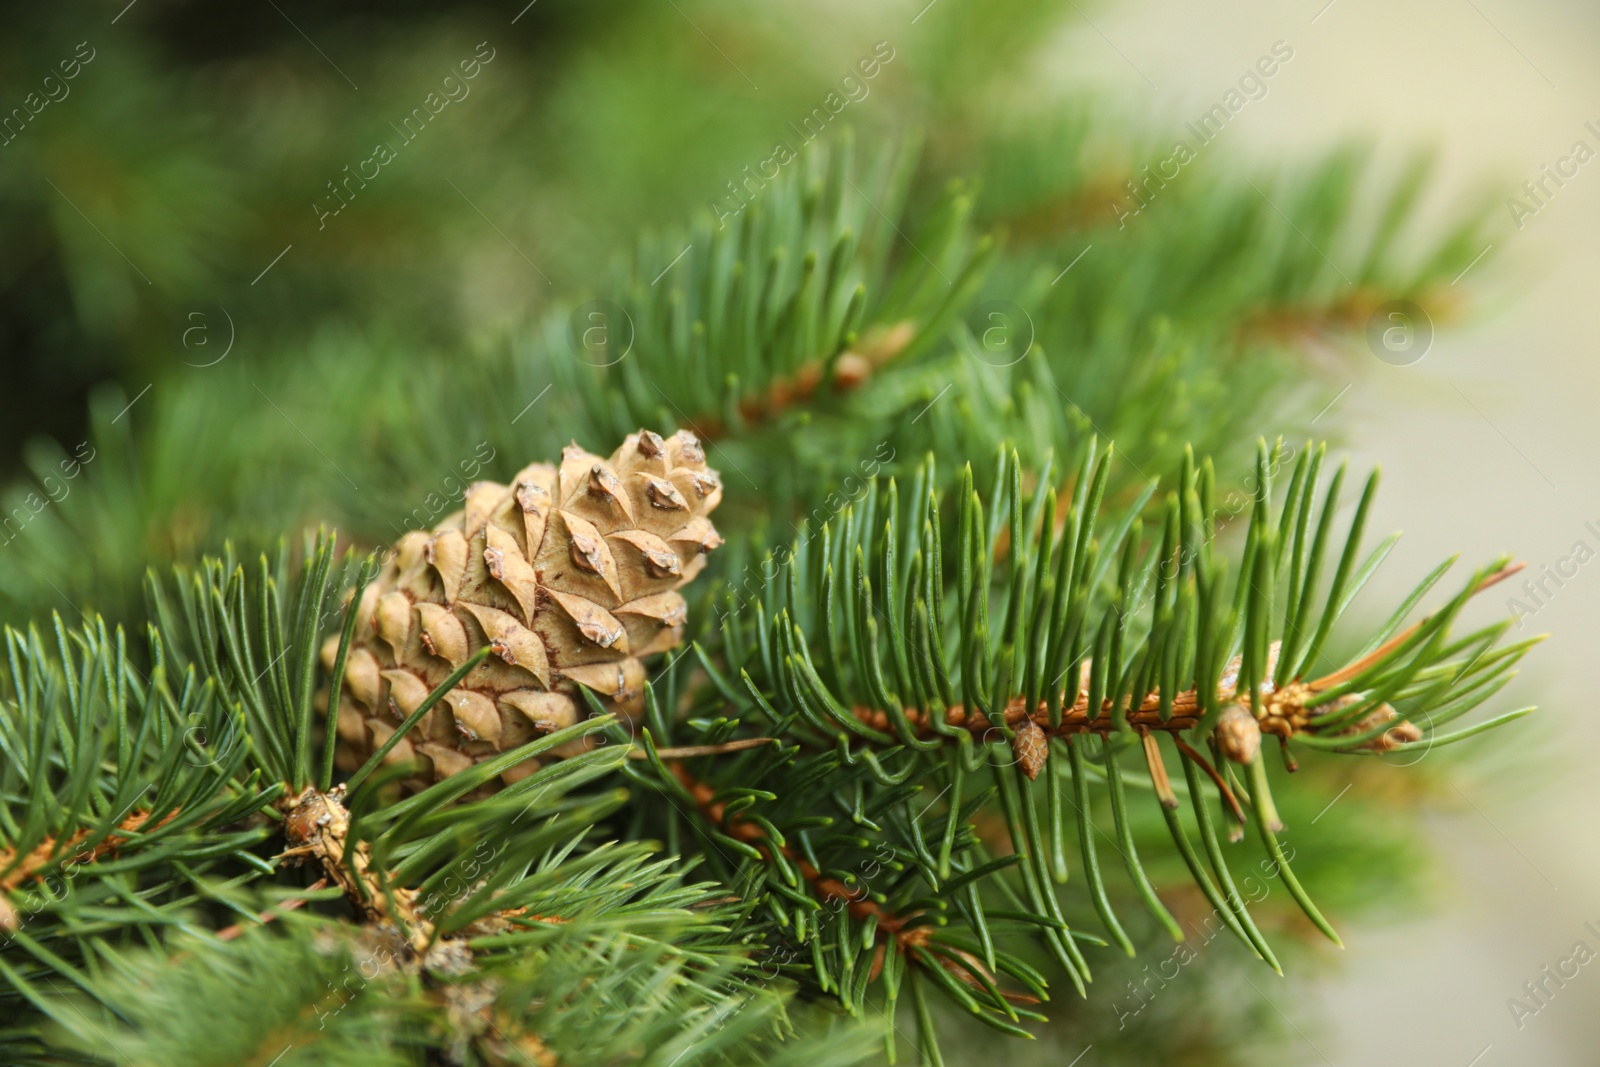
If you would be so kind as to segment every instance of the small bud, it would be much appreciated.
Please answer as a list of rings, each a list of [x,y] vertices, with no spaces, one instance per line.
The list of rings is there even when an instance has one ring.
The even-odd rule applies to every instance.
[[[801,397],[808,397],[812,394],[822,378],[823,372],[823,364],[819,361],[811,361],[799,368],[794,377],[794,384],[795,390]]]
[[[1046,763],[1049,754],[1048,739],[1043,730],[1029,718],[1024,718],[1016,729],[1013,741],[1013,751],[1019,765],[1030,781],[1036,780]]]
[[[1403,721],[1364,743],[1361,747],[1380,753],[1386,752],[1403,744],[1420,741],[1423,735],[1421,729],[1413,722]],[[1348,733],[1364,734],[1381,725],[1399,719],[1398,712],[1387,702],[1377,706],[1357,723]]]
[[[1387,731],[1384,736],[1391,746],[1406,743],[1412,743],[1422,740],[1422,730],[1415,723],[1407,721]]]
[[[1261,744],[1261,734],[1258,722],[1251,713],[1237,703],[1224,710],[1216,726],[1216,736],[1222,752],[1229,759],[1240,764],[1248,764],[1256,758]]]
[[[845,352],[838,357],[834,364],[833,382],[836,391],[845,391],[853,389],[860,385],[871,373],[871,363],[863,356],[850,352]]]

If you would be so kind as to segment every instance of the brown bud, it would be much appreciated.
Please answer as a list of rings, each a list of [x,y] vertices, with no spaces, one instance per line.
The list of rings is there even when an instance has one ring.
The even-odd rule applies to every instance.
[[[796,391],[799,395],[808,397],[812,394],[822,378],[823,366],[820,361],[811,361],[799,368],[794,377]]]
[[[1047,736],[1041,728],[1030,719],[1026,718],[1017,726],[1013,740],[1013,751],[1019,765],[1030,781],[1036,780],[1046,763],[1049,753],[1049,744]]]
[[[846,391],[856,388],[870,375],[872,368],[870,361],[860,355],[850,352],[845,352],[838,357],[834,364],[833,382],[836,391]]]
[[[1224,710],[1217,723],[1215,734],[1222,752],[1229,759],[1240,764],[1248,764],[1256,758],[1261,744],[1261,734],[1258,722],[1250,712],[1238,704],[1233,704]]]
[[[1413,722],[1403,721],[1383,733],[1365,742],[1361,747],[1379,753],[1386,752],[1402,744],[1420,741],[1423,735],[1421,729]],[[1397,720],[1399,716],[1395,709],[1386,702],[1376,707],[1347,732],[1353,734],[1364,734],[1383,724]]]

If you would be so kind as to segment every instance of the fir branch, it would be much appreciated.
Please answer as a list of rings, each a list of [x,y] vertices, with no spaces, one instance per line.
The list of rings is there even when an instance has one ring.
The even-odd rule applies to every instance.
[[[1429,620],[1423,618],[1363,658],[1309,682],[1294,682],[1280,690],[1264,683],[1262,710],[1251,715],[1250,693],[1237,691],[1242,656],[1232,659],[1215,694],[1207,700],[1193,689],[1164,697],[1158,690],[1145,694],[1136,706],[1127,705],[1120,725],[1114,715],[1122,706],[1106,696],[1091,716],[1087,701],[1094,660],[1084,660],[1080,669],[1080,686],[1071,704],[1064,693],[1053,702],[1041,699],[1031,712],[1020,697],[1011,697],[996,720],[981,710],[970,713],[959,703],[943,711],[944,730],[934,727],[926,710],[905,707],[900,713],[919,737],[949,740],[952,728],[968,730],[979,741],[1002,727],[1019,735],[1011,738],[1015,748],[1024,744],[1019,733],[1030,722],[1043,735],[1062,737],[1088,733],[1110,734],[1130,727],[1144,736],[1156,731],[1177,734],[1194,729],[1201,720],[1203,707],[1232,705],[1244,711],[1255,730],[1222,745],[1240,764],[1252,761],[1261,734],[1274,735],[1287,742],[1303,734],[1318,735],[1317,724],[1308,701],[1373,667],[1413,637]],[[1382,753],[1420,740],[1421,733],[1414,723],[1402,720],[1386,705],[1377,705],[1362,722],[1325,736],[1351,736],[1350,748]],[[859,706],[852,709],[858,721],[887,735],[896,724],[888,711]],[[1524,563],[1510,564],[1480,580],[1473,592],[1479,592],[1525,569]],[[1030,779],[1037,778],[1043,759],[1022,763]],[[1269,645],[1268,666],[1276,663],[1281,641]],[[1375,726],[1395,723],[1373,737]],[[1359,702],[1347,697],[1343,708]],[[1052,722],[1051,704],[1059,709]]]
[[[116,825],[112,833],[102,837],[87,827],[62,840],[46,838],[34,847],[30,853],[20,856],[11,848],[0,848],[0,934],[13,932],[20,926],[20,918],[5,895],[27,881],[42,882],[50,869],[59,865],[78,868],[115,852],[121,844],[131,839],[150,819],[152,813],[148,811],[134,811]],[[179,813],[173,810],[151,829],[157,829]],[[98,837],[93,843],[84,848],[79,847]]]
[[[738,403],[739,416],[746,426],[773,420],[796,405],[809,402],[826,378],[835,394],[845,394],[862,386],[883,366],[900,355],[916,336],[915,323],[903,321],[886,328],[876,326],[863,338],[828,360],[814,359],[801,365],[792,375],[775,379],[767,385],[764,394],[742,397]],[[688,427],[706,440],[715,440],[728,434],[728,426],[716,414],[689,420]]]
[[[1187,457],[1148,542],[1141,532],[1152,485],[1120,516],[1102,516],[1110,458],[1087,448],[1059,497],[1049,466],[1026,480],[1016,453],[1003,452],[986,513],[968,469],[947,503],[930,466],[912,473],[910,493],[880,480],[817,532],[775,552],[762,571],[776,580],[728,594],[725,615],[701,653],[714,698],[683,728],[710,745],[736,735],[740,720],[787,746],[714,767],[711,780],[656,762],[655,789],[677,790],[712,827],[711,844],[738,845],[765,873],[730,871],[724,877],[764,887],[772,921],[812,952],[812,980],[854,1011],[866,982],[882,976],[893,1002],[900,972],[856,956],[860,922],[921,930],[905,964],[993,1026],[1014,1026],[1011,1000],[996,986],[973,1002],[972,982],[952,977],[968,937],[983,973],[966,972],[979,986],[999,972],[990,924],[1024,915],[1075,983],[1089,977],[1049,872],[1066,869],[1062,829],[1075,811],[1086,881],[1109,932],[1131,952],[1099,872],[1091,796],[1104,790],[1121,859],[1150,912],[1177,933],[1135,848],[1124,756],[1136,749],[1151,793],[1193,881],[1240,940],[1272,967],[1280,966],[1238,894],[1200,789],[1207,778],[1237,824],[1253,821],[1274,870],[1313,923],[1338,940],[1289,865],[1260,739],[1349,754],[1393,751],[1484,700],[1529,645],[1494,650],[1505,623],[1453,637],[1450,630],[1470,598],[1519,569],[1502,559],[1479,571],[1443,607],[1407,625],[1406,618],[1446,570],[1430,573],[1354,657],[1314,673],[1329,635],[1393,542],[1387,540],[1361,563],[1361,541],[1376,482],[1369,480],[1340,551],[1333,542],[1343,469],[1318,501],[1323,450],[1305,447],[1295,460],[1281,504],[1273,499],[1284,454],[1262,443],[1238,563],[1223,560],[1219,530],[1234,516],[1216,504],[1212,468]],[[873,839],[891,860],[889,882],[866,899],[848,873]],[[972,816],[998,799],[1012,854],[1001,862],[971,828]],[[1171,737],[1186,775],[1175,782],[1162,757],[1161,737]],[[870,839],[823,830],[841,809]],[[945,788],[913,814],[911,797],[926,780]],[[1200,754],[1206,746],[1243,772],[1242,782]],[[1180,817],[1181,791],[1196,808],[1193,824]],[[870,903],[827,913],[828,903],[861,899]],[[1035,808],[1042,799],[1051,811],[1047,836]]]
[[[583,398],[596,438],[618,438],[639,425],[684,425],[709,439],[747,433],[777,416],[830,393],[853,391],[884,365],[927,349],[973,292],[993,245],[968,233],[971,194],[955,192],[934,208],[907,250],[901,245],[904,202],[917,155],[912,147],[875,152],[859,167],[851,137],[807,153],[794,169],[778,178],[758,203],[714,228],[707,221],[671,238],[642,242],[632,268],[600,301],[579,305],[572,323],[552,317],[544,335],[549,352],[566,354],[576,345],[576,358],[552,360],[552,367],[573,395]]]
[[[827,901],[837,901],[848,909],[852,916],[874,928],[879,941],[892,941],[897,952],[904,953],[927,946],[930,928],[907,925],[915,916],[901,916],[893,914],[837,878],[826,876],[801,855],[787,845],[772,843],[766,831],[759,825],[728,811],[728,802],[717,800],[717,789],[693,777],[680,762],[673,762],[669,767],[687,791],[706,820],[737,840],[751,844],[764,860],[771,861],[774,850],[779,851],[796,868],[818,896]],[[881,954],[874,959],[872,977],[876,977],[882,965]]]

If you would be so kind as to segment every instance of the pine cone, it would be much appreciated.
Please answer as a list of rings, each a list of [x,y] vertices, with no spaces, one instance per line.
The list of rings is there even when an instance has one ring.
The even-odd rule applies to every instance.
[[[721,498],[721,484],[694,435],[683,430],[669,439],[641,430],[605,461],[574,444],[564,449],[560,467],[535,463],[518,472],[511,486],[479,481],[466,490],[462,510],[447,517],[431,532],[406,533],[362,597],[337,712],[339,766],[352,771],[458,666],[487,643],[493,651],[386,756],[387,763],[418,762],[424,769],[403,784],[415,791],[581,718],[580,684],[595,692],[610,708],[632,717],[643,707],[644,657],[679,645],[687,607],[677,591],[705,566],[704,554],[723,543],[707,516]],[[507,785],[537,770],[540,761],[531,758],[501,773]],[[335,636],[322,649],[323,663],[331,669],[339,642]]]

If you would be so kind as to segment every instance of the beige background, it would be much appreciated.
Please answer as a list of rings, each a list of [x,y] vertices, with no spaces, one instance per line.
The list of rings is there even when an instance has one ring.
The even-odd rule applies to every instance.
[[[1444,189],[1466,192],[1487,182],[1497,191],[1507,227],[1492,253],[1461,281],[1477,302],[1473,318],[1442,329],[1425,359],[1410,368],[1390,367],[1359,352],[1352,386],[1335,404],[1359,461],[1382,463],[1386,475],[1376,528],[1408,531],[1385,571],[1393,584],[1417,577],[1442,555],[1461,550],[1470,564],[1513,550],[1535,570],[1568,554],[1579,538],[1600,549],[1584,522],[1600,523],[1600,424],[1592,417],[1600,379],[1594,336],[1600,315],[1600,160],[1589,164],[1518,231],[1503,200],[1582,138],[1600,150],[1583,122],[1600,119],[1600,8],[1561,0],[1353,0],[1205,5],[1143,0],[1104,11],[1084,8],[1093,23],[1048,77],[1106,79],[1134,106],[1171,116],[1172,132],[1211,104],[1278,38],[1292,43],[1296,55],[1222,135],[1238,150],[1265,160],[1290,160],[1341,135],[1376,135],[1383,151],[1430,144],[1440,149]],[[1459,1066],[1600,1064],[1600,959],[1588,966],[1519,1031],[1505,1002],[1582,938],[1600,950],[1585,921],[1600,923],[1600,855],[1592,846],[1600,800],[1600,715],[1590,681],[1600,629],[1600,562],[1594,562],[1559,590],[1524,632],[1553,631],[1498,707],[1537,702],[1543,707],[1522,753],[1475,763],[1461,780],[1456,811],[1436,820],[1443,856],[1442,885],[1430,911],[1383,926],[1347,929],[1348,960],[1336,982],[1291,978],[1262,987],[1277,1001],[1316,1000],[1331,1026],[1306,1035],[1291,1063]],[[1316,383],[1332,401],[1343,385],[1333,372]],[[1081,65],[1096,39],[1104,39],[1091,71]]]

